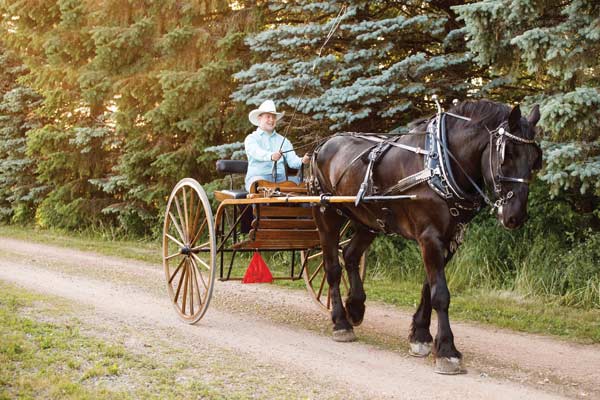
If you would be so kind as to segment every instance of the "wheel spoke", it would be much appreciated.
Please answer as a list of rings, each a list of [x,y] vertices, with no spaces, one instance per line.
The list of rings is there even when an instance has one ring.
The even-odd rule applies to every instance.
[[[351,241],[351,238],[344,240],[339,242],[339,246],[340,248],[345,246],[345,245]]]
[[[179,233],[181,239],[184,241],[186,240],[184,234],[182,230],[179,226],[175,218],[171,212],[169,210],[169,213],[168,213],[173,225],[178,233]]]
[[[197,267],[195,264],[193,259],[191,259],[193,264],[194,264],[194,268],[192,269],[193,277],[194,277],[193,282],[195,284],[196,288],[196,295],[198,302],[198,307],[201,308],[202,306],[201,292],[198,283],[198,279],[197,275],[199,274],[201,275],[199,271],[197,271]]]
[[[183,196],[183,205],[184,211],[183,209],[184,216],[185,228],[184,230],[186,234],[186,238],[189,238],[190,236],[189,216],[188,215],[187,195],[185,187],[186,186],[182,187]]]
[[[312,282],[318,273],[319,272],[323,269],[324,263],[322,260],[321,262],[314,272],[313,273],[310,278],[309,281],[309,282],[313,283]]]
[[[344,237],[347,232],[351,226],[351,223],[348,221],[344,226],[341,231],[339,235],[340,238]]]
[[[211,266],[195,254],[193,253],[191,253],[192,257],[194,258],[207,269],[210,271],[212,270]]]
[[[169,279],[168,283],[171,284],[172,281],[178,272],[181,268],[185,260],[185,259],[186,258],[182,259],[177,267]]]
[[[179,296],[181,288],[182,288],[182,283],[186,274],[186,270],[184,266],[183,271],[179,280],[176,293],[174,297],[174,303],[177,303],[178,301]],[[182,264],[183,266],[184,264],[184,263]],[[184,261],[185,262],[185,258]]]
[[[189,295],[190,311],[190,315],[194,316],[194,287],[193,282],[195,278],[194,271],[193,267],[190,268],[189,289]]]
[[[191,251],[197,251],[202,249],[209,245],[210,245],[211,242],[209,241],[206,242],[192,248],[191,247]]]
[[[186,314],[187,297],[188,293],[189,279],[190,272],[189,269],[189,265],[186,261],[185,270],[185,281],[183,287],[182,305],[181,309],[183,314]]]
[[[207,220],[205,219],[200,227],[196,233],[193,239],[190,243],[190,245],[193,245],[199,238],[201,233],[203,232],[207,225]]]
[[[199,275],[203,285],[205,288],[206,289],[208,290],[208,286],[205,281],[201,271],[198,266],[195,262],[196,261],[192,258],[191,260],[195,267]]]
[[[186,246],[185,245],[172,236],[168,234],[165,234],[165,236],[166,236],[177,244],[182,248]]]
[[[165,260],[169,260],[173,258],[181,255],[181,252],[177,252],[179,253],[175,253],[166,257],[165,256]]]
[[[202,203],[199,198],[198,204],[196,208],[196,210],[194,214],[194,220],[191,226],[190,236],[191,235],[196,231],[196,229],[200,216],[202,212]],[[195,242],[193,241],[190,243],[192,244]]]
[[[194,211],[194,206],[195,200],[194,202],[195,196],[195,191],[191,189],[189,199],[189,205],[188,203],[190,213],[189,214],[189,223],[190,223],[188,227],[188,236],[190,237],[192,236],[194,219],[194,214],[191,213]]]
[[[179,218],[180,224],[183,225],[184,219],[182,216],[181,208],[178,200],[176,195],[173,199],[176,205],[177,210]],[[184,235],[183,237],[184,241],[187,241],[187,236]]]
[[[316,297],[318,298],[316,299],[320,301],[320,299],[324,286],[326,279],[326,274],[323,274],[323,278],[322,278],[320,287]]]

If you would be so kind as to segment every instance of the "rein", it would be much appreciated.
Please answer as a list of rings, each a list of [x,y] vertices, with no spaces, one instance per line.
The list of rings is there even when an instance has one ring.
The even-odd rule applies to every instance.
[[[318,57],[313,61],[312,71],[315,71],[317,59],[321,57],[322,51],[333,36],[340,24],[342,19],[346,13],[347,9],[347,5],[343,4],[335,19],[331,28],[330,29],[324,42],[318,51]],[[280,153],[284,144],[300,103],[304,97],[305,90],[309,83],[308,79],[303,86],[293,111],[290,121],[283,134],[283,139],[279,149]],[[273,161],[272,173],[273,181],[277,181],[277,161]],[[284,163],[287,167],[287,161],[284,155],[283,160]],[[287,179],[287,171],[286,173],[286,181]],[[287,153],[288,151],[282,153]]]

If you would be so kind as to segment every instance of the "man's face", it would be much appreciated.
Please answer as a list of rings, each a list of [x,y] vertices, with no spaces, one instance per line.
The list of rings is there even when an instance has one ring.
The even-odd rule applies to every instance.
[[[277,120],[276,119],[276,115],[274,114],[267,113],[263,113],[258,116],[259,128],[264,131],[268,133],[272,133],[275,128]]]

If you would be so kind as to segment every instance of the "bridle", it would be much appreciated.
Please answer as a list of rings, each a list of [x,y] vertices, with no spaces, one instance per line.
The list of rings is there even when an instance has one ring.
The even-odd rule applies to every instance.
[[[493,204],[493,208],[499,209],[509,201],[514,196],[514,192],[510,190],[504,195],[502,195],[502,183],[507,182],[520,183],[528,185],[531,181],[530,179],[504,176],[502,172],[502,166],[505,160],[506,143],[510,140],[517,144],[533,145],[537,146],[535,140],[522,138],[511,133],[506,129],[508,122],[506,121],[501,123],[498,127],[491,131],[486,127],[490,136],[489,144],[490,148],[489,155],[490,173],[496,200]],[[493,155],[495,152],[497,162],[493,164]]]

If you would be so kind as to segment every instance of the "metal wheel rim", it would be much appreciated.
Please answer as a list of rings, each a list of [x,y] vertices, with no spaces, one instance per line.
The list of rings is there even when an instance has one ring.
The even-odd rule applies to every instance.
[[[189,324],[195,324],[203,317],[209,305],[212,295],[216,273],[216,240],[213,215],[209,200],[200,184],[192,178],[186,178],[177,183],[168,200],[163,227],[163,266],[165,274],[166,285],[170,300],[180,319]],[[201,248],[206,251],[195,252]]]

